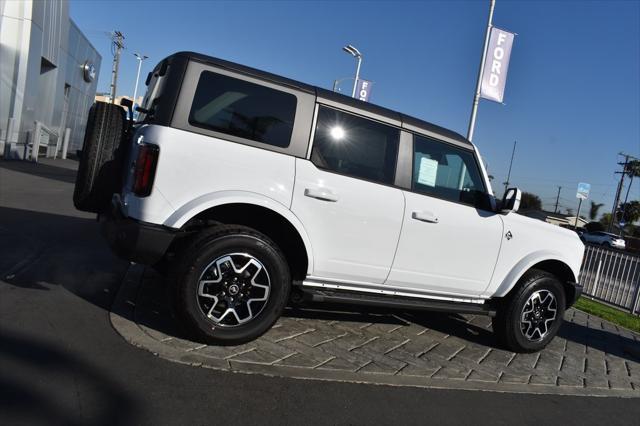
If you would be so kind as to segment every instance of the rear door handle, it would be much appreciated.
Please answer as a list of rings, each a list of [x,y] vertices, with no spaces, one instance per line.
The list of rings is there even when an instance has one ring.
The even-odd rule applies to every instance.
[[[336,202],[339,200],[339,196],[329,189],[327,188],[306,188],[304,192],[305,196],[317,199],[324,201],[332,202]]]
[[[421,221],[431,223],[438,223],[439,221],[437,217],[431,212],[419,211],[413,211],[412,214],[412,218]]]

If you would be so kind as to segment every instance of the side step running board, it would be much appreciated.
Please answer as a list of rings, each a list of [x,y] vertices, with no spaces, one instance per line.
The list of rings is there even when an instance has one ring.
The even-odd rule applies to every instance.
[[[303,293],[304,299],[314,302],[326,302],[365,305],[381,307],[422,310],[455,313],[496,316],[496,310],[486,304],[480,304],[421,299],[407,297],[387,296],[349,291],[331,290],[305,287],[300,289]]]

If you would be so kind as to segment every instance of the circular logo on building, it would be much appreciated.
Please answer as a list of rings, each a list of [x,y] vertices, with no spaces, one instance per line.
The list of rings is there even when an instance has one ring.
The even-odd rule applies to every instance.
[[[89,83],[93,81],[94,80],[96,75],[96,71],[95,67],[92,62],[86,61],[83,66],[83,77],[85,81]]]

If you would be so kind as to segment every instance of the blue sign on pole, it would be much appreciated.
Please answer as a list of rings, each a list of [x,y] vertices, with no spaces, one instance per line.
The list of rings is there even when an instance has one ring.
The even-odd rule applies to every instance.
[[[356,86],[356,97],[360,100],[367,102],[369,101],[371,92],[372,82],[363,79],[359,79]]]
[[[576,197],[580,199],[584,200],[588,199],[589,194],[591,185],[587,183],[579,182]]]

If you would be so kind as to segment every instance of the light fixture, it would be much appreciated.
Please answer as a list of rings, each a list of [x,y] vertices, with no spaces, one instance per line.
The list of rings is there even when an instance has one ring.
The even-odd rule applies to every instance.
[[[362,56],[358,49],[351,45],[348,45],[343,47],[343,50],[348,53],[357,58]]]

